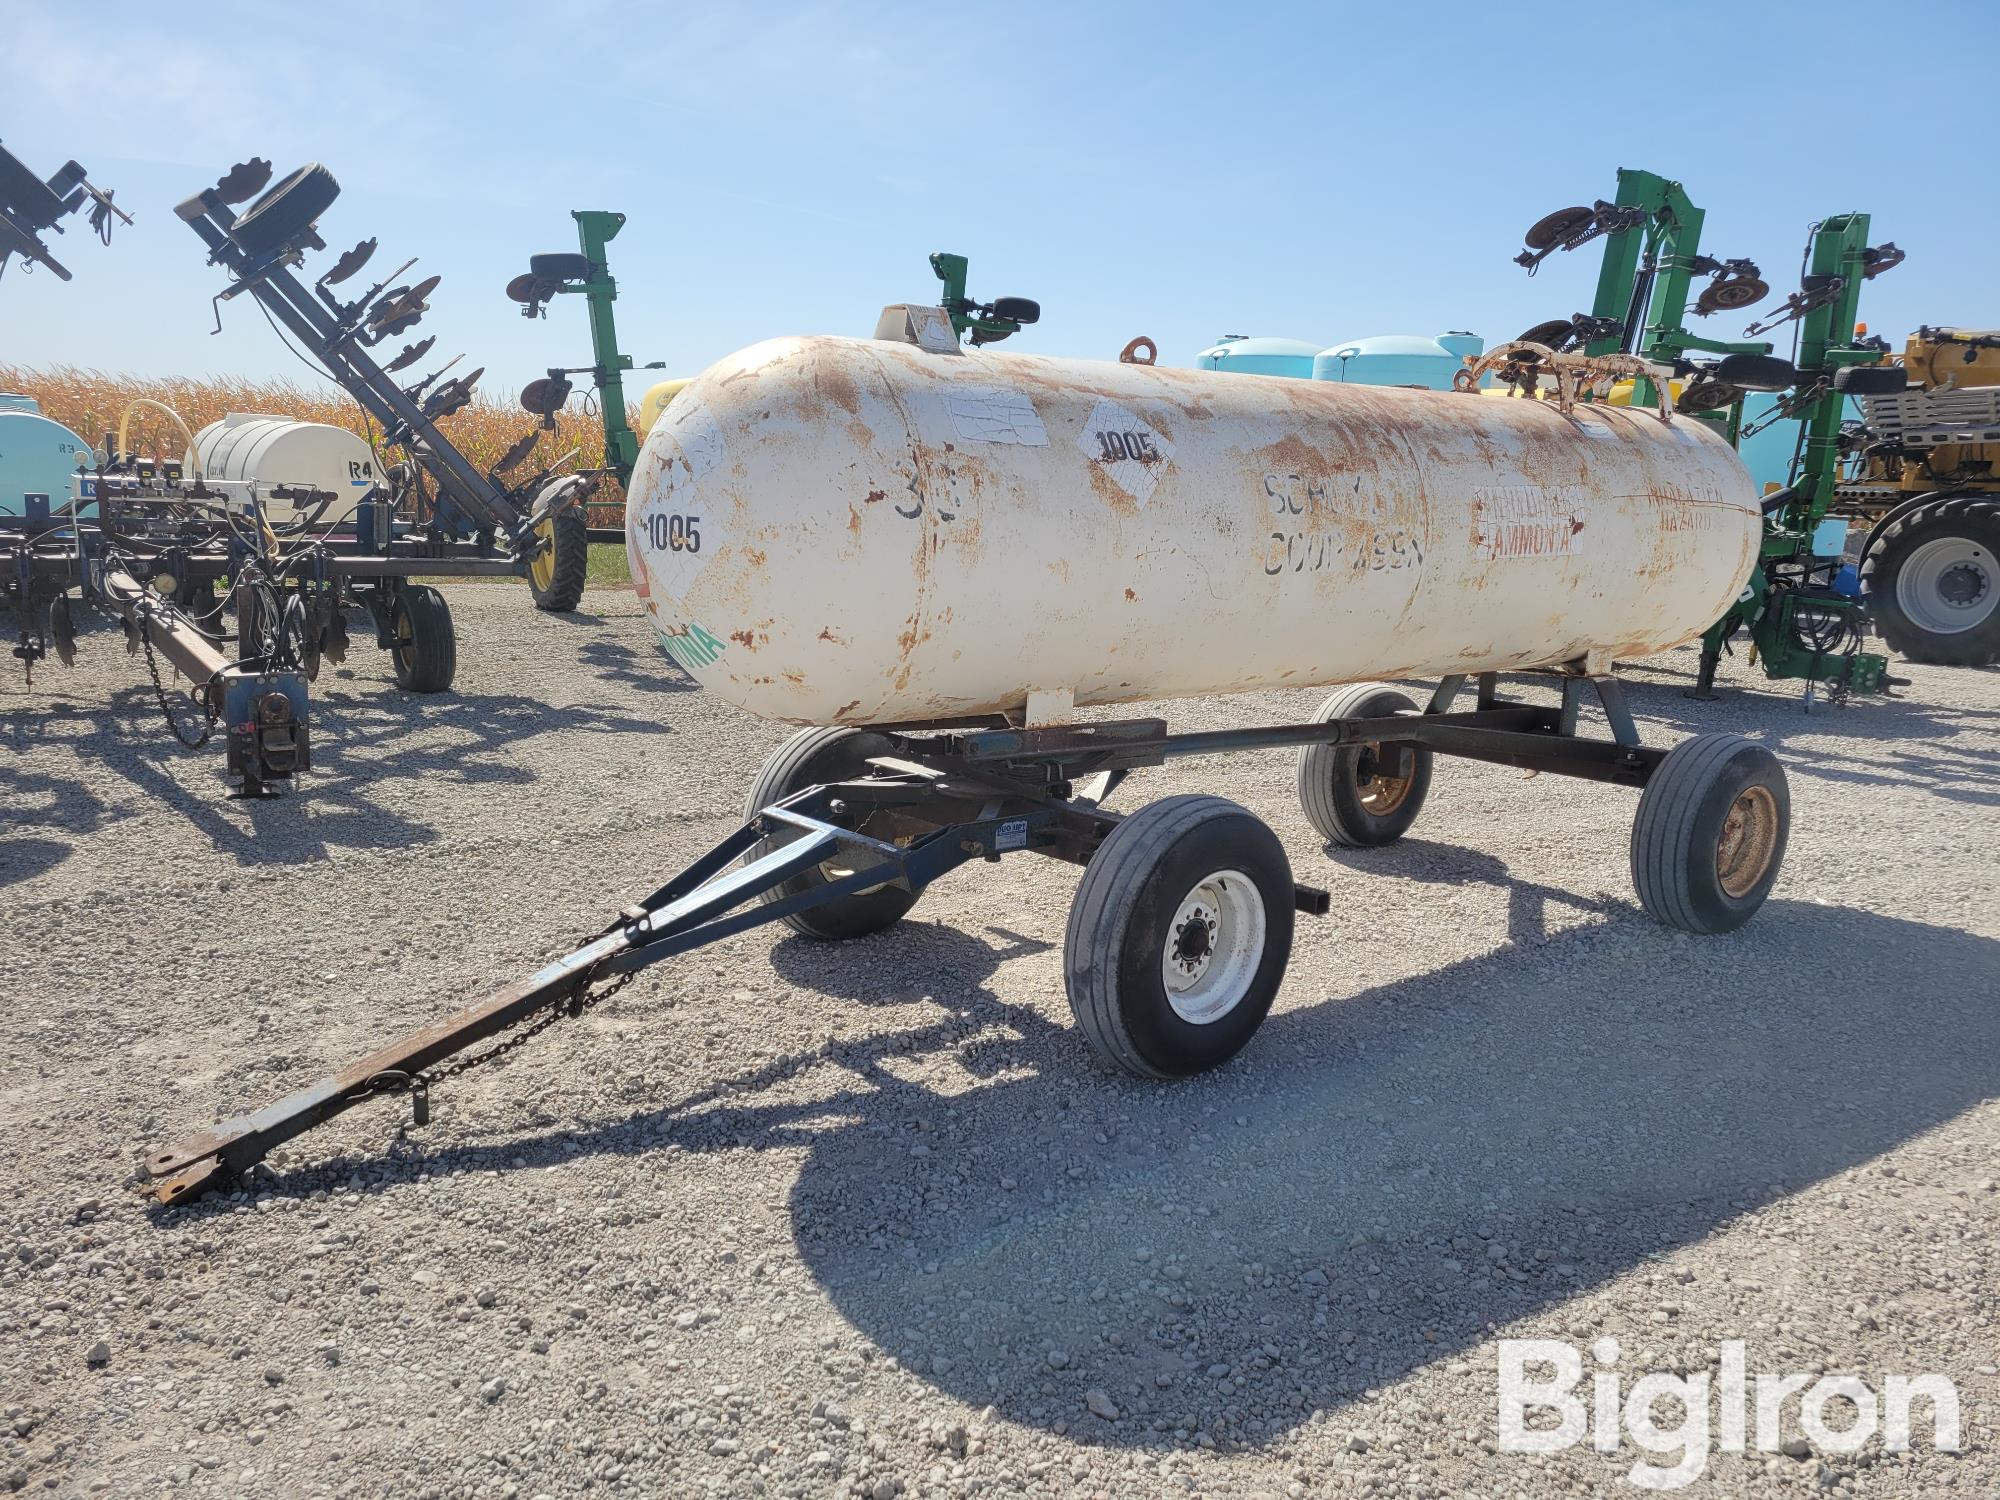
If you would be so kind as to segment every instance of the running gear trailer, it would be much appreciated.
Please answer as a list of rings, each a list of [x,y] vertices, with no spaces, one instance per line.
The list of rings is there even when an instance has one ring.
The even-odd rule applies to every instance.
[[[1259,749],[1296,749],[1300,802],[1317,831],[1336,844],[1373,847],[1400,839],[1424,805],[1434,755],[1452,755],[1639,788],[1629,859],[1641,904],[1662,924],[1698,934],[1736,929],[1763,903],[1781,870],[1790,816],[1786,777],[1770,751],[1732,734],[1703,734],[1668,751],[1643,746],[1615,679],[1562,672],[1557,706],[1503,700],[1494,674],[1481,674],[1472,710],[1453,707],[1467,679],[1445,677],[1423,711],[1393,686],[1366,683],[1338,689],[1309,722],[1174,735],[1155,717],[1032,729],[996,723],[801,730],[767,762],[750,794],[744,825],[578,948],[460,1013],[406,1035],[292,1096],[148,1154],[139,1164],[149,1197],[171,1206],[226,1184],[285,1141],[379,1094],[411,1094],[416,1124],[427,1121],[433,1086],[606,999],[643,968],[754,927],[781,921],[813,939],[842,940],[887,930],[911,909],[929,884],[958,866],[1028,851],[1083,865],[1065,945],[1066,990],[1080,1030],[1106,1063],[1139,1077],[1183,1077],[1221,1064],[1244,1046],[1265,1019],[1289,961],[1295,913],[1326,914],[1329,894],[1294,881],[1286,853],[1269,826],[1219,795],[1171,796],[1120,817],[1102,802],[1129,773],[1184,757]],[[1594,687],[1612,731],[1608,741],[1576,734],[1586,689]],[[458,1056],[508,1032],[484,1053]]]

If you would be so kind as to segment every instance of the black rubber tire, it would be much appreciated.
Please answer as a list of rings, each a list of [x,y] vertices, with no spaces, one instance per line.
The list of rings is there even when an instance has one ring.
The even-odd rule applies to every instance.
[[[1981,545],[1995,574],[2000,574],[2000,493],[1972,492],[1938,496],[1891,514],[1871,535],[1859,565],[1861,599],[1880,635],[1891,648],[1910,661],[1929,664],[1983,666],[2000,660],[2000,607],[1974,628],[1951,634],[1937,634],[1909,618],[1897,600],[1900,571],[1919,547],[1945,537],[1960,536]]]
[[[546,612],[567,612],[575,609],[582,599],[586,584],[589,556],[588,522],[582,506],[570,505],[551,518],[553,570],[546,587],[537,586],[532,574],[529,581],[535,607]]]
[[[443,692],[451,686],[456,670],[456,640],[448,605],[441,592],[432,586],[410,584],[399,590],[392,609],[392,659],[398,683],[407,690],[425,694]]]
[[[1644,908],[1662,924],[1696,934],[1716,934],[1740,928],[1766,900],[1780,873],[1788,839],[1789,793],[1784,769],[1770,751],[1738,735],[1718,733],[1698,736],[1674,748],[1659,765],[1642,792],[1631,835],[1630,858],[1635,887]],[[1760,788],[1766,805],[1759,815],[1773,819],[1768,847],[1746,873],[1757,876],[1733,892],[1725,886],[1719,858],[1726,825],[1739,799],[1751,793]]]
[[[256,199],[234,222],[229,235],[241,249],[253,256],[265,255],[288,243],[309,227],[339,197],[340,187],[330,172],[318,163],[310,163],[287,176]]]
[[[1089,860],[1072,903],[1063,953],[1067,994],[1076,1022],[1089,1044],[1111,1066],[1139,1077],[1180,1078],[1216,1067],[1241,1050],[1265,1019],[1284,976],[1293,940],[1295,890],[1285,850],[1269,826],[1232,801],[1210,795],[1182,795],[1151,803],[1120,821]],[[1205,1023],[1190,1022],[1174,1012],[1161,971],[1169,929],[1184,897],[1206,877],[1229,868],[1249,876],[1262,905],[1265,927],[1263,955],[1241,999],[1223,1015]]]
[[[1300,804],[1315,829],[1331,843],[1347,847],[1376,847],[1393,843],[1406,833],[1422,810],[1432,775],[1432,751],[1426,747],[1415,747],[1408,787],[1399,803],[1381,813],[1364,804],[1364,785],[1372,785],[1375,752],[1371,746],[1309,745],[1301,749],[1296,767]],[[1416,712],[1419,706],[1403,693],[1383,683],[1359,683],[1342,687],[1325,700],[1314,713],[1312,722],[1323,723],[1342,718],[1380,717],[1401,712]],[[1371,771],[1366,784],[1362,772]]]
[[[851,779],[866,773],[868,757],[890,753],[886,737],[854,728],[826,727],[799,731],[766,761],[745,801],[745,821],[769,806],[814,785]],[[780,919],[802,935],[822,941],[843,941],[882,932],[901,920],[915,906],[919,895],[899,886],[886,885],[852,896],[836,899]],[[764,893],[759,900],[767,905],[830,882],[822,867],[815,867]],[[783,846],[790,838],[768,838],[753,848],[747,858],[754,859]]]
[[[559,281],[586,281],[592,272],[591,263],[587,257],[577,252],[549,252],[530,255],[529,272],[534,278]]]

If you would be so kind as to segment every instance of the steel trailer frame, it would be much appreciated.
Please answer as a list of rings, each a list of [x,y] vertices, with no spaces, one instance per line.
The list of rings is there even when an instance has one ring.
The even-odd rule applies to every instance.
[[[1085,866],[1121,820],[1101,802],[1130,772],[1184,758],[1246,750],[1363,745],[1401,765],[1416,749],[1644,789],[1670,752],[1644,746],[1616,678],[1563,672],[1559,705],[1503,700],[1495,673],[1479,674],[1475,708],[1453,711],[1466,675],[1444,677],[1423,712],[1175,734],[1157,717],[1030,729],[991,720],[869,729],[887,739],[893,754],[873,758],[866,776],[807,787],[756,812],[740,827],[576,949],[447,1018],[418,1029],[282,1100],[148,1154],[139,1165],[147,1194],[163,1206],[187,1201],[233,1180],[282,1143],[378,1095],[409,1093],[417,1125],[428,1121],[429,1091],[439,1079],[494,1054],[438,1066],[479,1043],[525,1024],[536,1030],[593,1005],[647,966],[750,929],[890,884],[915,893],[960,865],[1026,851]],[[786,882],[838,852],[871,861],[839,878],[790,894],[778,894]],[[1586,689],[1594,689],[1612,732],[1609,740],[1580,737],[1577,723]],[[1295,883],[1294,907],[1322,916],[1331,908],[1327,891]],[[885,816],[904,834],[891,840],[862,830],[872,819]]]

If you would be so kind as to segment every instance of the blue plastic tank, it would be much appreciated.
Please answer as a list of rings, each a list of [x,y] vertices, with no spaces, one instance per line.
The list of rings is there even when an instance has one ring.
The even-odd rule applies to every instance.
[[[1312,378],[1314,361],[1320,345],[1288,338],[1226,335],[1197,356],[1197,368],[1305,379]]]
[[[23,494],[30,493],[47,494],[53,507],[65,505],[72,496],[72,478],[80,455],[89,456],[89,446],[67,428],[42,415],[37,400],[25,395],[0,392],[0,515],[24,515]]]
[[[1311,379],[1373,385],[1413,386],[1435,390],[1449,390],[1466,357],[1483,353],[1484,338],[1464,331],[1452,331],[1437,336],[1383,335],[1352,340],[1330,346],[1313,359]]]

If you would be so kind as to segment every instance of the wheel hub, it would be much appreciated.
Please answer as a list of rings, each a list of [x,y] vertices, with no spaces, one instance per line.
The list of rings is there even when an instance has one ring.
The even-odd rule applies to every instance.
[[[545,592],[554,582],[555,564],[554,519],[550,518],[534,528],[534,534],[544,545],[529,563],[530,577],[534,587]]]
[[[1356,762],[1357,793],[1363,806],[1374,816],[1383,817],[1395,811],[1407,799],[1412,783],[1412,777],[1388,775],[1383,770],[1383,748],[1378,742],[1368,742]]]
[[[1978,628],[2000,608],[2000,594],[1994,589],[2000,570],[1994,557],[1976,540],[1963,536],[1938,536],[1913,549],[1897,571],[1895,582],[1896,605],[1914,626],[1935,636],[1956,635]]]
[[[1737,797],[1726,815],[1717,848],[1717,874],[1720,885],[1732,897],[1742,899],[1762,880],[1768,870],[1776,848],[1780,824],[1776,799],[1766,786],[1750,786]]]
[[[1968,563],[1961,563],[1948,568],[1939,581],[1938,590],[1941,598],[1948,604],[1960,607],[1971,606],[1986,594],[1988,585],[1984,575],[1978,568]]]
[[[1198,975],[1206,968],[1214,950],[1214,938],[1219,926],[1215,917],[1202,907],[1196,906],[1176,929],[1174,936],[1174,960],[1188,975]]]
[[[1245,873],[1226,869],[1203,878],[1183,897],[1168,924],[1161,956],[1161,976],[1169,1003],[1179,1019],[1197,1025],[1211,1024],[1232,1012],[1250,991],[1263,960],[1266,941],[1266,919],[1261,895]]]

